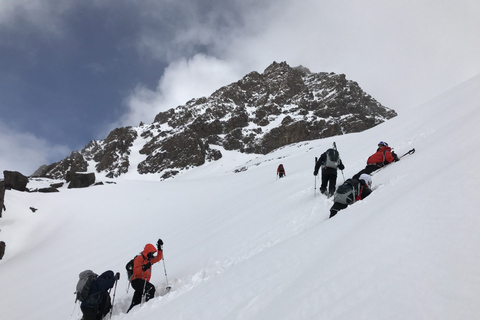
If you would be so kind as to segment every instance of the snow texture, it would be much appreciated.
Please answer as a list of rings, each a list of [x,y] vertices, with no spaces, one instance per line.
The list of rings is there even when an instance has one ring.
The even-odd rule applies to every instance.
[[[404,111],[395,118],[364,132],[289,145],[264,156],[242,154],[223,150],[223,159],[184,172],[174,179],[158,182],[158,176],[128,174],[112,183],[83,189],[61,188],[59,194],[25,193],[6,190],[6,211],[0,221],[0,237],[7,245],[5,256],[0,262],[0,319],[27,319],[32,320],[81,319],[81,312],[74,302],[74,290],[80,272],[88,268],[98,273],[111,269],[122,274],[117,286],[112,320],[199,319],[369,319],[429,319],[478,319],[480,312],[478,297],[480,290],[480,212],[474,200],[480,193],[479,147],[480,139],[480,75],[425,104]],[[346,169],[342,172],[347,179],[364,167],[367,158],[382,139],[400,155],[415,147],[416,152],[373,176],[374,193],[328,219],[332,202],[314,191],[314,159],[336,142]],[[152,283],[158,288],[155,298],[125,314],[133,294],[132,288],[128,292],[124,265],[149,242],[155,244],[159,237],[164,241],[165,266],[172,291],[164,295],[166,280],[163,262],[153,265]],[[281,162],[286,168],[287,178],[276,179],[276,168]],[[33,188],[48,182],[36,179],[28,187]],[[339,171],[337,186],[345,179]]]

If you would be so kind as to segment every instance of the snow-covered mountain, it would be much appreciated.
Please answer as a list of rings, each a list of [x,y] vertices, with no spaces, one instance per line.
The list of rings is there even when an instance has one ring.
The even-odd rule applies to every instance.
[[[266,154],[277,148],[293,143],[366,130],[395,116],[397,112],[383,106],[359,87],[358,83],[346,79],[344,74],[324,73],[313,73],[303,67],[292,68],[285,62],[273,62],[263,73],[251,72],[238,81],[219,89],[210,96],[190,100],[186,104],[158,114],[152,124],[142,124],[137,127],[127,127],[114,129],[105,140],[93,140],[83,149],[56,163],[40,167],[34,175],[65,179],[68,171],[77,172],[98,172],[113,178],[127,173],[154,174],[164,180],[186,170],[223,157],[223,149],[229,151],[235,150],[245,153]],[[139,152],[142,156],[137,163],[132,160]]]
[[[224,157],[187,171],[173,179],[152,182],[148,175],[123,174],[112,184],[81,189],[60,188],[58,194],[29,193],[6,190],[6,211],[0,221],[0,239],[7,243],[6,255],[0,262],[0,318],[34,320],[81,319],[78,307],[74,308],[74,290],[79,272],[89,268],[99,273],[109,269],[122,273],[115,292],[114,320],[201,319],[369,319],[423,319],[427,320],[477,319],[480,312],[478,297],[480,290],[480,212],[474,200],[480,192],[478,166],[480,135],[480,75],[427,103],[405,111],[393,119],[363,132],[291,144],[263,156],[220,149]],[[387,141],[400,155],[414,147],[417,151],[373,176],[374,193],[328,220],[331,201],[314,193],[313,159],[336,142],[346,168],[343,173],[346,179],[359,171],[380,140]],[[160,293],[157,297],[125,314],[133,294],[127,287],[124,265],[149,242],[154,243],[160,237],[164,241],[165,263],[154,264],[152,281]],[[275,174],[278,163],[285,165],[287,177],[277,181]],[[173,290],[165,296],[161,295],[166,283],[165,270]],[[43,181],[31,180],[31,189],[41,185]],[[339,172],[338,184],[344,180]],[[38,208],[35,214],[28,207]]]

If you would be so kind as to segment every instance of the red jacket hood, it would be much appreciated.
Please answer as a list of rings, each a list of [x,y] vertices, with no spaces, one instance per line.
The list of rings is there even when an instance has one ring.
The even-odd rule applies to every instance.
[[[157,250],[154,245],[149,243],[150,244],[145,245],[145,247],[142,253],[142,255],[146,258],[148,255],[148,253],[153,253],[151,252],[156,253],[157,251]]]

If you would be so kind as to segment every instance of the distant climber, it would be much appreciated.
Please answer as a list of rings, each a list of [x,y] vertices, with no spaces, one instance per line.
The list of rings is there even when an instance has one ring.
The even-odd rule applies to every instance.
[[[322,180],[320,188],[320,192],[328,196],[328,197],[333,196],[336,188],[337,173],[337,169],[344,170],[345,168],[340,158],[339,152],[335,148],[330,148],[324,152],[316,162],[313,175],[314,174],[316,177],[321,166],[322,170],[322,174],[321,178]],[[327,191],[327,183],[328,185],[328,194]]]
[[[279,178],[284,178],[282,177],[286,176],[286,174],[283,164],[280,164],[277,169],[277,176],[278,174]]]
[[[371,194],[372,190],[372,180],[370,175],[364,173],[360,175],[358,179],[353,178],[345,180],[345,183],[338,187],[334,195],[334,203],[330,210],[330,219],[334,216],[341,210],[347,208],[348,205],[352,204],[357,201],[361,200]]]

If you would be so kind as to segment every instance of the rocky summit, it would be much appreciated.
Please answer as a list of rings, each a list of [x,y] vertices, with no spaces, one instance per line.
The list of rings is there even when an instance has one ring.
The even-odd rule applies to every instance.
[[[105,140],[93,140],[80,151],[75,151],[68,157],[56,163],[40,167],[33,175],[62,179],[67,178],[67,172],[86,172],[90,170],[104,173],[107,177],[114,178],[135,169],[141,174],[157,173],[163,179],[173,177],[181,171],[220,159],[222,155],[220,146],[226,150],[237,150],[244,153],[266,154],[279,147],[298,142],[363,131],[379,124],[397,115],[395,111],[383,106],[360,88],[356,82],[347,79],[344,74],[324,73],[313,73],[301,66],[292,68],[285,62],[273,62],[263,73],[251,72],[238,81],[218,89],[211,96],[190,100],[186,104],[157,114],[153,123],[139,126],[118,128],[112,131]],[[136,164],[130,163],[134,151],[138,160],[140,154],[142,160]]]

